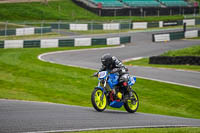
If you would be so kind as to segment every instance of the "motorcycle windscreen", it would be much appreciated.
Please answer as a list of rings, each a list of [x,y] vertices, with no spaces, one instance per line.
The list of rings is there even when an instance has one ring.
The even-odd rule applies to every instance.
[[[136,81],[136,77],[132,76],[129,78],[128,84],[131,86],[134,85]]]

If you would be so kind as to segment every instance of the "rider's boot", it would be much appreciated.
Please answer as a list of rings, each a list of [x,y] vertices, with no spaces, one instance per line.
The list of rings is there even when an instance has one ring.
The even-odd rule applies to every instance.
[[[131,98],[133,96],[132,91],[129,91],[129,97]]]
[[[132,98],[133,97],[133,93],[131,87],[128,87],[127,90],[129,94],[129,98]]]

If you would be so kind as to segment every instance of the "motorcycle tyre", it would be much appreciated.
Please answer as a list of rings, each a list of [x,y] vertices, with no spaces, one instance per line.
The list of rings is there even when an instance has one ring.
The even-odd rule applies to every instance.
[[[127,112],[131,113],[135,113],[137,110],[139,106],[139,99],[135,91],[132,90],[132,92],[134,96],[137,100],[137,103],[136,108],[132,109],[131,108],[129,105],[131,103],[127,103],[130,101],[127,100],[124,104],[124,108],[125,108]]]
[[[107,103],[107,98],[105,94],[104,96],[106,99],[105,101],[106,103],[104,108],[100,109],[97,105],[95,101],[95,95],[97,91],[101,91],[103,93],[101,89],[99,88],[95,88],[92,93],[91,97],[91,101],[94,108],[99,112],[101,112],[105,110],[107,106],[108,102]]]

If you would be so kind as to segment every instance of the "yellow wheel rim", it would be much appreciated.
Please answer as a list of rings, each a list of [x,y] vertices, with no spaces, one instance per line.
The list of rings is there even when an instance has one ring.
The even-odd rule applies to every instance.
[[[96,106],[100,109],[104,109],[106,106],[106,97],[104,94],[103,100],[101,100],[102,94],[103,92],[101,90],[97,90],[95,94],[95,100]]]
[[[130,99],[129,101],[128,99],[128,105],[131,110],[133,110],[137,109],[138,104],[138,100],[136,95],[133,93],[133,97],[135,98],[135,102],[133,104]]]

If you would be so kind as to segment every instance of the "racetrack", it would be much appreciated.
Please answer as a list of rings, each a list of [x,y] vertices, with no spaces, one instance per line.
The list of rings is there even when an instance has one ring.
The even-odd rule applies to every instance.
[[[106,111],[101,113],[97,112],[92,108],[47,103],[32,102],[8,100],[0,100],[0,132],[10,133],[11,132],[35,132],[39,131],[43,132],[74,131],[86,130],[103,129],[133,128],[150,127],[159,127],[194,126],[200,126],[200,119],[193,119],[167,116],[150,114],[140,113],[131,114],[126,112],[106,110]],[[100,67],[100,58],[102,54],[108,52],[118,57],[122,60],[128,59],[134,57],[143,57],[160,54],[165,51],[172,49],[184,48],[185,47],[200,44],[200,40],[182,40],[163,43],[151,43],[151,33],[134,33],[132,39],[133,43],[125,46],[126,47],[100,49],[86,50],[68,51],[45,54],[41,55],[40,59],[60,64],[77,66],[90,68],[93,69]],[[162,80],[165,82],[171,82],[191,86],[200,87],[199,83],[200,79],[198,72],[169,70],[167,69],[160,69],[141,67],[129,67],[131,74],[147,78],[153,78],[157,80]]]
[[[200,40],[179,40],[168,42],[156,43],[152,43],[151,39],[152,35],[152,32],[142,32],[140,33],[136,33],[132,34],[132,43],[123,47],[112,49],[104,49],[86,50],[70,51],[56,52],[44,54],[39,57],[41,60],[65,65],[69,65],[82,67],[94,69],[98,69],[101,65],[100,58],[104,53],[110,53],[118,57],[122,60],[124,60],[135,57],[147,57],[155,55],[158,55],[166,51],[171,50],[183,48],[194,45],[196,45],[200,44]],[[155,80],[176,84],[187,86],[191,87],[200,88],[200,75],[199,77],[200,72],[187,71],[183,71],[168,69],[163,69],[147,67],[134,67],[129,66],[129,68],[130,74],[134,75],[138,77]]]
[[[137,113],[131,114],[126,112],[107,110],[104,112],[96,112],[93,108],[73,106],[58,104],[46,103],[32,102],[22,101],[4,100],[0,100],[0,133],[25,132],[46,132],[81,131],[85,130],[106,129],[131,128],[154,127],[171,127],[194,126],[200,126],[200,119],[189,119],[177,117],[166,116],[149,114],[141,113]]]

